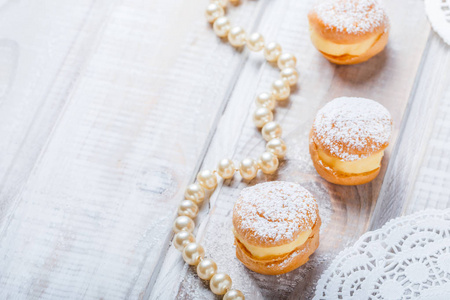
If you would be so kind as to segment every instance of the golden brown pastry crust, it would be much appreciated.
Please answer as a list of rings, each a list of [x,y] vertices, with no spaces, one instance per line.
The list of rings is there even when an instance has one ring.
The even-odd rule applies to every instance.
[[[242,226],[242,223],[256,217],[252,214],[244,214],[243,212],[248,210],[253,204],[246,202],[245,191],[242,191],[239,199],[235,204],[233,211],[233,225],[234,229],[240,238],[244,240],[248,244],[261,247],[274,247],[284,245],[295,241],[304,231],[312,229],[319,215],[317,204],[313,195],[298,184],[293,185],[298,187],[295,190],[295,195],[291,196],[300,201],[307,201],[304,206],[298,206],[298,210],[293,212],[297,218],[301,218],[301,222],[299,219],[291,223],[299,224],[296,228],[291,228],[294,230],[291,235],[281,235],[277,237],[277,239],[265,236],[261,236],[255,232],[259,229],[254,226]],[[257,189],[259,186],[270,185],[274,188],[283,188],[283,185],[293,183],[281,182],[275,182],[263,183],[250,188]],[[260,198],[261,200],[271,202],[271,196],[264,197],[265,195]],[[296,210],[293,205],[290,210]]]
[[[272,257],[263,259],[259,259],[253,256],[252,255],[239,240],[235,239],[236,251],[236,256],[247,268],[260,274],[273,275],[283,274],[291,271],[299,267],[307,262],[309,258],[319,246],[319,232],[321,224],[320,216],[318,217],[313,227],[311,234],[305,243],[293,251],[285,255],[277,257]]]
[[[310,138],[309,147],[311,157],[315,168],[321,177],[322,177],[329,182],[336,184],[343,185],[358,185],[367,183],[371,181],[376,178],[380,171],[380,167],[370,172],[363,173],[359,174],[346,174],[334,171],[332,168],[326,167],[320,159],[318,154],[317,147],[312,138]]]
[[[325,143],[332,143],[334,148],[339,148],[342,156],[343,153],[351,155],[357,155],[358,157],[370,155],[377,153],[386,149],[389,144],[389,138],[382,142],[376,140],[376,136],[367,136],[364,141],[364,145],[361,145],[354,143],[354,138],[350,137],[347,139],[338,139],[341,137],[328,135],[326,132],[318,133],[316,127],[317,115],[310,133],[310,141],[312,140],[316,146],[329,156],[341,159],[345,157],[341,157],[338,152],[332,152],[330,147]],[[384,119],[377,120],[373,119],[373,124],[369,125],[382,127],[387,125],[387,121],[392,127],[392,120],[389,114],[388,121]],[[330,122],[332,127],[336,127],[337,121],[331,118]],[[339,100],[341,98],[337,98],[331,101],[331,102]]]
[[[293,242],[304,232],[299,228],[289,239],[285,239],[273,240],[268,241],[261,237],[256,234],[252,228],[247,228],[243,229],[241,226],[242,220],[240,215],[233,213],[233,226],[238,235],[242,238],[248,237],[246,240],[246,242],[252,245],[260,247],[275,247],[284,245]],[[306,223],[308,228],[313,228],[314,224],[311,220],[311,218],[305,218]],[[318,210],[316,207],[315,212],[318,218]],[[235,205],[235,209],[239,209],[239,207]],[[270,244],[267,243],[270,242]]]
[[[348,65],[360,63],[366,61],[381,52],[385,47],[388,41],[389,33],[389,19],[385,13],[383,20],[380,24],[365,31],[349,32],[346,30],[342,31],[337,29],[335,25],[325,24],[321,19],[313,8],[308,15],[309,22],[311,30],[313,31],[325,40],[338,44],[357,44],[374,37],[379,36],[377,40],[365,53],[356,56],[352,55],[333,56],[319,50],[324,57],[333,63],[343,65]]]
[[[356,32],[354,33],[350,33],[346,31],[339,31],[335,26],[331,26],[326,24],[320,19],[315,11],[311,10],[308,15],[309,23],[312,30],[324,39],[334,43],[341,44],[353,44],[360,43],[368,39],[381,34],[389,32],[389,22],[387,16],[385,16],[384,22],[378,26],[374,27],[367,31]]]
[[[335,56],[329,55],[321,51],[320,51],[323,56],[331,62],[336,64],[343,65],[351,65],[361,63],[366,61],[383,51],[388,41],[389,32],[387,32],[382,34],[372,47],[367,50],[364,54],[358,56],[350,55]]]

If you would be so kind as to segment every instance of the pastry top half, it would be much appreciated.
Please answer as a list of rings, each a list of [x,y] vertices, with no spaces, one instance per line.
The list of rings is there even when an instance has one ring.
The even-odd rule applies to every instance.
[[[386,108],[380,104],[370,99],[351,97],[341,97],[333,100],[320,109],[315,119],[312,127],[311,136],[312,141],[323,151],[328,155],[339,159],[342,161],[353,161],[365,158],[375,153],[382,151],[388,146],[392,128],[392,119],[390,114]]]
[[[239,239],[248,245],[267,248],[280,246],[294,242],[306,233],[306,239],[319,218],[317,203],[312,194],[298,184],[288,182],[276,181],[259,184],[245,189],[241,193],[241,194],[234,207],[233,214],[233,224],[235,232]]]
[[[310,25],[314,31],[324,39],[339,44],[353,44],[358,43],[374,36],[379,36],[389,30],[389,20],[384,10],[377,0],[322,0],[317,2],[308,15]]]

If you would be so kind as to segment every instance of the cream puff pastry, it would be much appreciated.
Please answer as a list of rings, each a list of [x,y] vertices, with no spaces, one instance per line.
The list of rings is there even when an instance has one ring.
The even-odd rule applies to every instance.
[[[379,172],[385,148],[388,146],[392,128],[392,120],[390,114],[385,107],[375,101],[364,98],[342,97],[333,100],[320,109],[314,121],[310,134],[309,148],[312,160],[317,171],[323,178],[332,183],[343,185],[355,185],[367,183],[375,178]]]
[[[249,269],[262,274],[274,275],[286,273],[299,267],[307,262],[310,256],[317,248],[319,244],[319,231],[321,224],[316,201],[312,194],[298,184],[286,182],[276,181],[260,184],[244,189],[234,207],[233,214],[233,230],[235,235],[236,253],[237,258]]]
[[[333,63],[346,65],[364,62],[382,51],[387,44],[389,32],[389,20],[384,10],[380,5],[377,0],[323,0],[316,3],[309,13],[308,16],[310,28],[310,36],[313,44],[322,54],[326,58]]]

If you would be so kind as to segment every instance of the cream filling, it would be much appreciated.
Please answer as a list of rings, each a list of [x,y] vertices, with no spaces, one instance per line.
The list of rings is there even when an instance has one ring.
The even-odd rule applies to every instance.
[[[365,158],[353,161],[344,161],[338,158],[327,155],[326,153],[319,149],[317,149],[319,157],[323,162],[327,166],[338,172],[353,174],[357,174],[369,172],[374,170],[380,167],[382,158],[384,154],[384,151],[380,151]]]
[[[332,42],[326,40],[319,35],[310,27],[310,33],[312,42],[317,49],[329,55],[335,56],[350,55],[354,56],[358,56],[364,53],[374,45],[381,35],[381,34],[371,37],[359,43],[353,44],[339,44]]]
[[[252,245],[246,242],[239,236],[237,232],[233,228],[234,235],[245,247],[254,257],[259,258],[263,258],[271,256],[279,256],[287,254],[293,251],[305,243],[311,234],[312,230],[303,231],[296,240],[290,243],[284,245],[271,247],[264,247]]]

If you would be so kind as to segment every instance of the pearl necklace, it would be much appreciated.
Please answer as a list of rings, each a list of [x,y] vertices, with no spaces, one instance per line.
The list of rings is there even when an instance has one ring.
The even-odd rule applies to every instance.
[[[276,101],[283,101],[289,98],[290,92],[290,86],[296,84],[298,80],[298,73],[295,68],[296,64],[296,57],[289,53],[283,53],[280,45],[272,42],[265,45],[263,36],[257,32],[247,36],[246,32],[240,26],[232,26],[225,13],[228,0],[214,0],[208,5],[205,13],[207,21],[213,24],[213,29],[217,36],[222,38],[227,37],[230,44],[237,48],[246,45],[249,50],[256,52],[262,51],[267,61],[276,63],[281,70],[280,77],[272,83],[271,91],[259,94],[255,99],[256,109],[253,115],[253,122],[261,131],[262,137],[267,141],[266,150],[257,160],[253,158],[245,158],[239,163],[239,168],[235,168],[233,161],[229,159],[222,159],[215,170],[201,170],[197,176],[197,183],[190,184],[185,191],[185,200],[181,202],[178,208],[178,215],[172,228],[175,233],[173,244],[182,254],[184,261],[190,265],[197,266],[197,274],[201,279],[210,281],[209,285],[212,292],[218,295],[224,295],[223,299],[228,300],[246,299],[240,290],[231,289],[232,283],[230,276],[225,273],[217,272],[217,265],[213,260],[205,257],[205,249],[197,243],[192,233],[195,227],[194,219],[197,215],[199,210],[198,206],[205,200],[205,190],[214,190],[218,183],[217,174],[224,180],[232,178],[237,171],[243,179],[248,180],[255,178],[259,169],[265,174],[273,174],[279,166],[279,159],[283,158],[286,152],[286,145],[281,138],[282,130],[280,125],[274,121],[272,111],[276,105]],[[240,0],[229,0],[234,4],[238,4]]]

